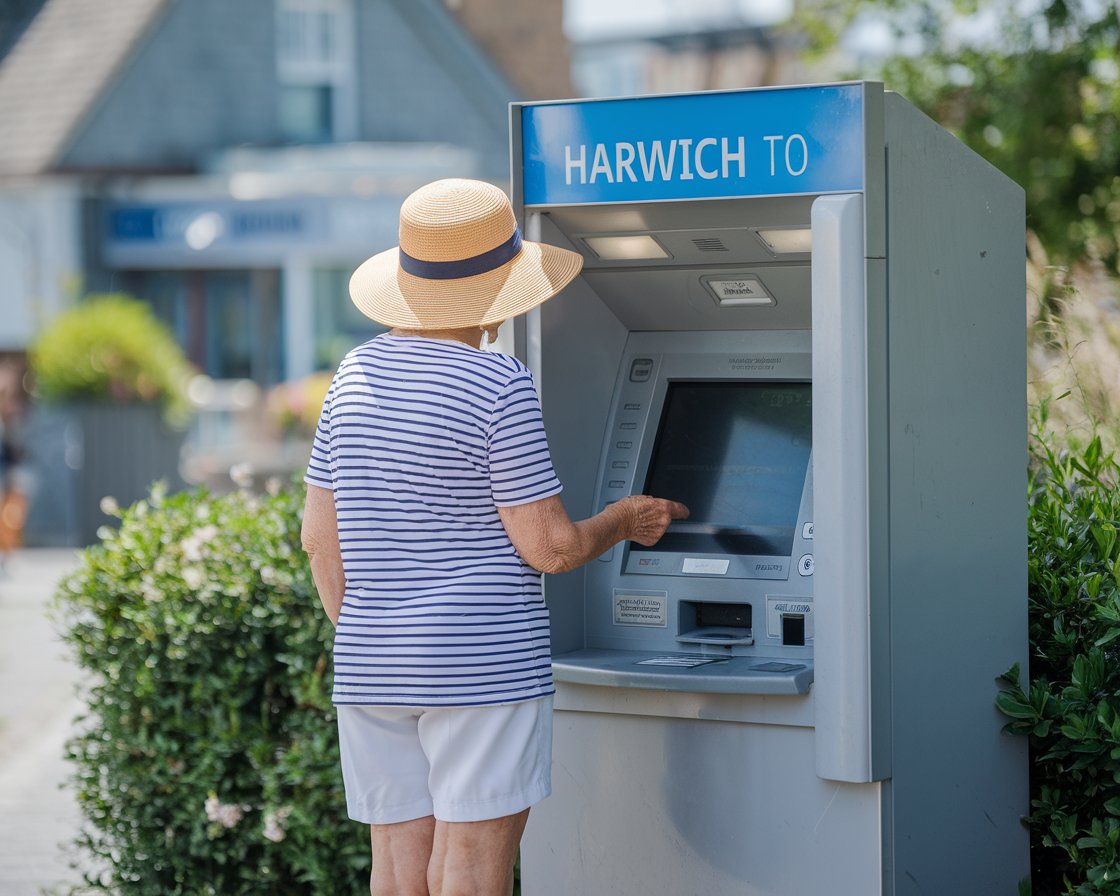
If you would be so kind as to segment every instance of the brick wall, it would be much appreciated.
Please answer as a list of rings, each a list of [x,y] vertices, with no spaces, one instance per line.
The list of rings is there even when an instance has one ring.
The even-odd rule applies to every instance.
[[[524,98],[529,100],[564,98],[575,95],[571,84],[569,45],[562,28],[563,0],[445,0],[446,4]]]

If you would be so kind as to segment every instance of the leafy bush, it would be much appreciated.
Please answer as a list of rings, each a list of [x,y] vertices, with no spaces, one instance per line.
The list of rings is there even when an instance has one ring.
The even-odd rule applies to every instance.
[[[187,411],[186,388],[190,367],[174,336],[154,315],[146,303],[120,294],[93,295],[55,318],[43,331],[29,353],[38,393],[47,401],[132,402],[159,403],[171,418],[181,418]]]
[[[259,497],[243,491],[220,497],[197,491],[166,497],[158,487],[149,498],[122,512],[106,498],[105,510],[121,518],[120,529],[102,528],[102,543],[84,551],[79,569],[61,584],[55,603],[64,638],[89,677],[86,696],[89,711],[70,747],[77,797],[85,820],[79,843],[102,873],[87,875],[93,891],[137,896],[299,894],[326,896],[365,892],[368,887],[368,831],[346,818],[330,694],[329,651],[331,627],[319,604],[299,542],[302,488]]]
[[[1010,720],[1008,731],[1030,736],[1031,768],[1031,848],[1034,896],[1109,894],[1120,893],[1120,568],[1120,463],[1094,438],[1082,449],[1058,451],[1039,438],[1033,440],[1029,501],[1029,582],[1030,680],[1026,692],[1020,687],[1018,667],[1009,671],[997,705]]]

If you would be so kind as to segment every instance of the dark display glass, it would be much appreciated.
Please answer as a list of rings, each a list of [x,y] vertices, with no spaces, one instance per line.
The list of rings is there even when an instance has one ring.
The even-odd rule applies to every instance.
[[[631,542],[631,551],[776,556],[790,556],[811,448],[811,387],[810,383],[708,382],[670,382],[643,493],[679,501],[690,508],[690,519],[673,523],[661,540],[650,549]]]

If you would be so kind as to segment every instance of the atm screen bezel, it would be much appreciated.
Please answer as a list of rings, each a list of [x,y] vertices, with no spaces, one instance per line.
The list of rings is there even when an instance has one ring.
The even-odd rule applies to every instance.
[[[656,576],[678,576],[704,578],[777,580],[788,578],[793,566],[793,557],[798,548],[796,528],[803,512],[812,469],[812,451],[810,447],[799,503],[794,520],[795,531],[789,555],[757,555],[721,552],[700,552],[644,548],[627,541],[623,546],[620,571],[625,575]],[[811,377],[789,375],[788,371],[780,370],[773,376],[680,375],[668,372],[659,377],[652,399],[647,423],[634,473],[635,493],[646,494],[652,463],[665,423],[666,406],[672,385],[680,383],[706,383],[755,386],[811,385]]]

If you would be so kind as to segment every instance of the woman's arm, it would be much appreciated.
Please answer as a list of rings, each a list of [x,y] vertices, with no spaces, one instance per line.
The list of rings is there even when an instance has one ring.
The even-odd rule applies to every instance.
[[[525,562],[541,572],[550,573],[564,572],[581,566],[622,540],[633,540],[647,546],[657,543],[673,519],[682,519],[688,517],[688,508],[678,502],[646,496],[629,496],[608,506],[600,513],[588,519],[576,522],[571,521],[558,495],[526,504],[498,508],[499,515],[514,546]]]
[[[333,624],[337,625],[345,590],[345,575],[342,562],[333,492],[328,489],[308,484],[301,535],[302,545],[309,558],[312,576],[325,611]]]

